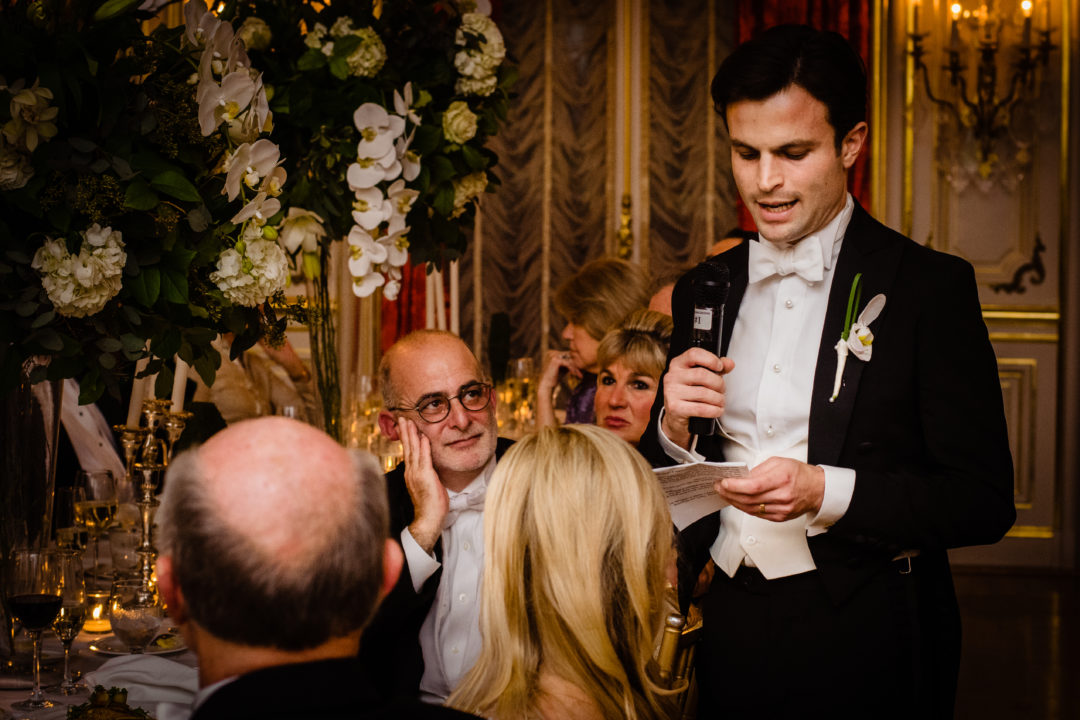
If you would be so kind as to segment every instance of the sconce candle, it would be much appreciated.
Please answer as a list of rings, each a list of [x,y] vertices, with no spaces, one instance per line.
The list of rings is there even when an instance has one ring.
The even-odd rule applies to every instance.
[[[950,47],[954,49],[959,48],[959,34],[958,23],[962,11],[962,7],[960,3],[953,3],[950,8],[951,16],[950,41]]]
[[[912,27],[915,34],[919,34],[919,18],[920,0],[912,0]]]
[[[1033,0],[1023,0],[1021,3],[1021,9],[1024,17],[1023,24],[1023,31],[1022,42],[1024,46],[1030,46],[1031,26],[1031,17],[1033,9]]]
[[[189,365],[177,355],[175,358],[175,364],[174,379],[171,398],[171,412],[182,412],[184,403],[184,393],[186,386]]]

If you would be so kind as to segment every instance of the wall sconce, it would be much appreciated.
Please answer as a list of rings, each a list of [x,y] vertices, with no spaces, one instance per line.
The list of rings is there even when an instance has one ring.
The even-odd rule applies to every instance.
[[[921,0],[912,0],[911,26],[909,36],[915,73],[921,73],[927,97],[952,117],[958,137],[969,134],[974,141],[978,174],[985,182],[994,173],[1000,159],[995,147],[1000,139],[1011,134],[1018,145],[1017,164],[1022,167],[1031,161],[1026,149],[1032,138],[1019,138],[1012,127],[1017,108],[1028,110],[1038,97],[1039,69],[1047,66],[1050,54],[1056,47],[1050,38],[1056,30],[1050,26],[1050,0],[1021,0],[1011,16],[1000,8],[984,3],[974,10],[964,8],[962,2],[954,1],[949,7],[948,40],[944,50],[946,63],[942,66],[949,84],[935,94],[925,58],[930,52],[923,46],[930,33],[920,32],[919,15]],[[999,57],[1012,57],[1006,84],[999,90]],[[972,53],[978,58],[971,74],[963,58]],[[1032,40],[1033,18],[1036,14],[1038,18],[1035,29],[1036,41]],[[974,93],[969,93],[969,77],[973,73]],[[1006,32],[1006,27],[1019,28],[1019,32]]]

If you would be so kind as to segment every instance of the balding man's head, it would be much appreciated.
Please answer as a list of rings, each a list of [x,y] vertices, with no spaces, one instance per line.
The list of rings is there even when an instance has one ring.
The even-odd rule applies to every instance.
[[[173,579],[181,588],[188,616],[213,635],[232,642],[292,650],[310,648],[361,629],[373,613],[383,581],[383,553],[389,527],[385,491],[377,464],[369,454],[345,450],[322,431],[287,418],[265,417],[231,425],[197,449],[182,454],[173,461],[166,476],[164,501],[157,515],[161,528],[162,554],[169,557]]]

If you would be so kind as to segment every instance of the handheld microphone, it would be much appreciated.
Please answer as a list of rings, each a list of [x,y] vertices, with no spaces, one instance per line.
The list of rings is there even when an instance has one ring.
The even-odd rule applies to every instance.
[[[691,346],[704,348],[719,356],[722,336],[724,309],[730,286],[730,275],[727,265],[718,263],[707,261],[699,265],[691,285],[693,305],[691,320]],[[714,418],[691,417],[689,421],[689,432],[694,435],[709,436],[716,433],[716,422]]]

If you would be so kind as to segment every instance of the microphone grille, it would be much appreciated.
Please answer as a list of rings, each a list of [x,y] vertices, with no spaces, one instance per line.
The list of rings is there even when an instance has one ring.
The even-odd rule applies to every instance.
[[[706,260],[698,265],[692,284],[692,292],[695,305],[722,305],[726,303],[730,282],[730,271],[726,264]]]

